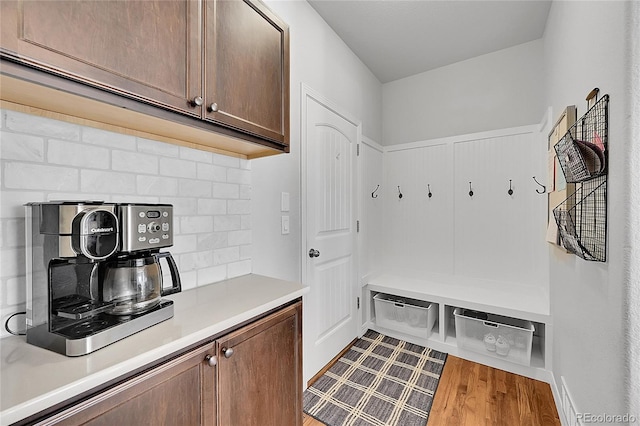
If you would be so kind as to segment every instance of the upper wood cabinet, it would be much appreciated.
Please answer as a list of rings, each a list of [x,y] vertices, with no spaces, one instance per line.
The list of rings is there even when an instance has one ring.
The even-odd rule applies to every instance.
[[[201,93],[201,61],[200,6],[198,1],[181,0],[109,1],[82,0],[78,1],[2,1],[2,53],[28,64],[95,86],[169,109],[196,116],[201,114],[199,108],[194,108],[189,101]]]
[[[287,25],[257,0],[193,0],[97,1],[93,0],[61,1],[9,1],[0,1],[1,21],[0,56],[4,59],[63,78],[58,82],[36,78],[35,82],[125,108],[207,130],[220,131],[225,135],[265,144],[278,150],[288,152],[289,136],[289,31]],[[70,87],[67,81],[74,81],[121,97],[87,93],[87,89]],[[8,74],[24,79],[35,80],[20,70]],[[176,113],[172,116],[165,111]]]
[[[205,45],[205,115],[206,119],[241,129],[281,143],[289,143],[289,34],[287,25],[260,3],[252,0],[237,1],[219,0],[206,2],[205,17],[206,40]]]

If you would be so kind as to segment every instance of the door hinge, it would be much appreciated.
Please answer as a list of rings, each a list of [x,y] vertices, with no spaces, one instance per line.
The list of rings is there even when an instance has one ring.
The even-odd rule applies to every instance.
[[[360,232],[360,223],[358,219],[356,222],[356,232]]]
[[[356,145],[357,149],[357,156],[361,155],[360,154],[360,144],[358,144]]]
[[[357,309],[360,309],[360,297],[357,297]]]

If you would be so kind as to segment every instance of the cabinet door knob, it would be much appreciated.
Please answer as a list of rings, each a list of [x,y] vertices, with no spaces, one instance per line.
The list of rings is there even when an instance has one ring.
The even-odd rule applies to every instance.
[[[201,106],[203,103],[203,98],[200,96],[196,96],[190,103],[192,107]]]
[[[213,367],[217,365],[217,357],[211,355],[207,355],[205,358],[205,360],[209,366]]]
[[[225,358],[229,358],[233,355],[234,351],[232,348],[225,348],[224,346],[221,350],[221,351],[225,357]]]
[[[209,112],[216,112],[220,109],[218,109],[218,104],[216,103],[212,103],[211,105],[210,103],[209,109],[208,107]]]
[[[318,257],[320,256],[320,252],[319,251],[312,248],[311,248],[309,252],[309,257],[312,258]]]

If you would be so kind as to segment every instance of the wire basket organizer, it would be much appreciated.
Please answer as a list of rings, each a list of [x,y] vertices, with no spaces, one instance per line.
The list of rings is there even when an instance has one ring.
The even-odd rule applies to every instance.
[[[582,182],[606,174],[608,151],[608,108],[609,96],[605,95],[596,102],[567,132],[555,146],[557,157],[567,182],[573,183]]]
[[[553,210],[554,216],[559,229],[563,245],[568,251],[577,255],[586,260],[606,262],[607,200],[607,184],[606,175],[601,177],[584,183],[569,197]]]

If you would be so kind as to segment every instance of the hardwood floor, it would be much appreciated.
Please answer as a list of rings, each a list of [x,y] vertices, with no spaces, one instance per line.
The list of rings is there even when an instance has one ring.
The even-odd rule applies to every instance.
[[[545,383],[472,362],[451,355],[447,358],[428,421],[428,426],[552,426],[561,424],[558,416],[550,386]],[[303,426],[322,426],[324,424],[304,414]]]

